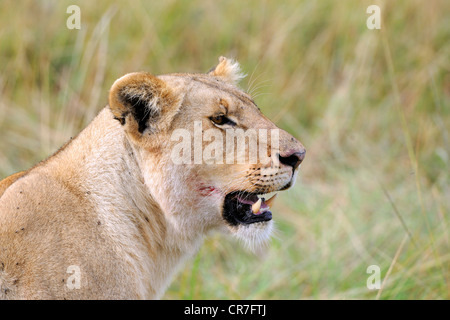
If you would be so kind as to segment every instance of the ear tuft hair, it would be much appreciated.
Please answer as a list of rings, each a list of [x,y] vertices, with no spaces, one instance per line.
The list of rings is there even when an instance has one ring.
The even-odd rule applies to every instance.
[[[234,85],[238,85],[239,81],[247,76],[241,72],[240,66],[238,62],[232,59],[225,58],[222,55],[219,59],[219,64],[211,69],[207,74],[220,78],[225,81]]]

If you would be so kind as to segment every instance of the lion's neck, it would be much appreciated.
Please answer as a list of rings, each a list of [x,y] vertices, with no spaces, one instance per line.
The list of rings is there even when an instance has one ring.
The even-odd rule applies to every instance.
[[[182,262],[197,251],[202,241],[202,236],[195,232],[188,234],[167,218],[163,211],[145,184],[136,152],[125,137],[123,130],[118,121],[114,120],[108,108],[105,108],[97,117],[66,149],[73,148],[70,152],[65,153],[71,155],[70,159],[64,159],[64,152],[57,156],[67,162],[66,168],[72,168],[66,174],[76,177],[77,183],[87,199],[91,199],[95,207],[95,213],[104,228],[103,237],[119,249],[122,258],[133,266],[134,270],[133,276],[140,279],[136,282],[141,284],[139,296],[146,298],[156,298],[160,297],[168,285],[173,275]]]

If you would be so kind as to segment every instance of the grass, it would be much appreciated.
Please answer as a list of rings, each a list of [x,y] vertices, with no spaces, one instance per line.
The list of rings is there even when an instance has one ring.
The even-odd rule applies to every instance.
[[[175,72],[204,72],[215,64],[219,55],[236,57],[249,77],[241,83],[244,89],[252,92],[260,108],[280,126],[299,138],[308,150],[296,187],[281,194],[274,210],[278,233],[263,256],[252,255],[223,235],[214,235],[207,240],[197,256],[186,264],[164,297],[171,299],[450,299],[450,254],[449,227],[450,197],[450,26],[448,1],[330,1],[176,1],[132,2],[80,1],[21,1],[3,0],[0,6],[0,178],[29,167],[51,154],[66,141],[80,131],[107,102],[107,92],[114,80],[127,72],[145,70],[157,74]],[[368,30],[366,9],[371,3],[381,6],[382,19],[381,30]],[[66,7],[75,3],[81,7],[81,30],[68,30]],[[367,269],[372,264],[381,268],[382,289],[367,290]]]

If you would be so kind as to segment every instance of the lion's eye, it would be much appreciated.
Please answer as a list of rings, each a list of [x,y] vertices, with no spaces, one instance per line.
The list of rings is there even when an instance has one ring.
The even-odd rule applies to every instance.
[[[211,120],[214,124],[219,125],[223,125],[227,124],[234,125],[235,123],[227,117],[225,115],[221,114],[222,115],[218,115],[210,117]]]

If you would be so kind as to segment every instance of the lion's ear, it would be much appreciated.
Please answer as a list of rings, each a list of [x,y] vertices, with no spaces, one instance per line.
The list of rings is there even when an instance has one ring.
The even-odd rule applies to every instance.
[[[170,100],[171,91],[162,80],[148,73],[142,72],[128,74],[116,80],[110,90],[109,97],[109,106],[115,118],[123,125],[127,125],[127,130],[132,131],[136,130],[141,134],[151,125],[152,121],[157,120],[160,116],[165,104]]]
[[[239,81],[245,77],[246,75],[241,72],[240,66],[238,62],[234,60],[225,58],[222,55],[219,59],[219,64],[211,69],[207,74],[218,77],[225,81],[230,83],[234,85],[237,85]]]

